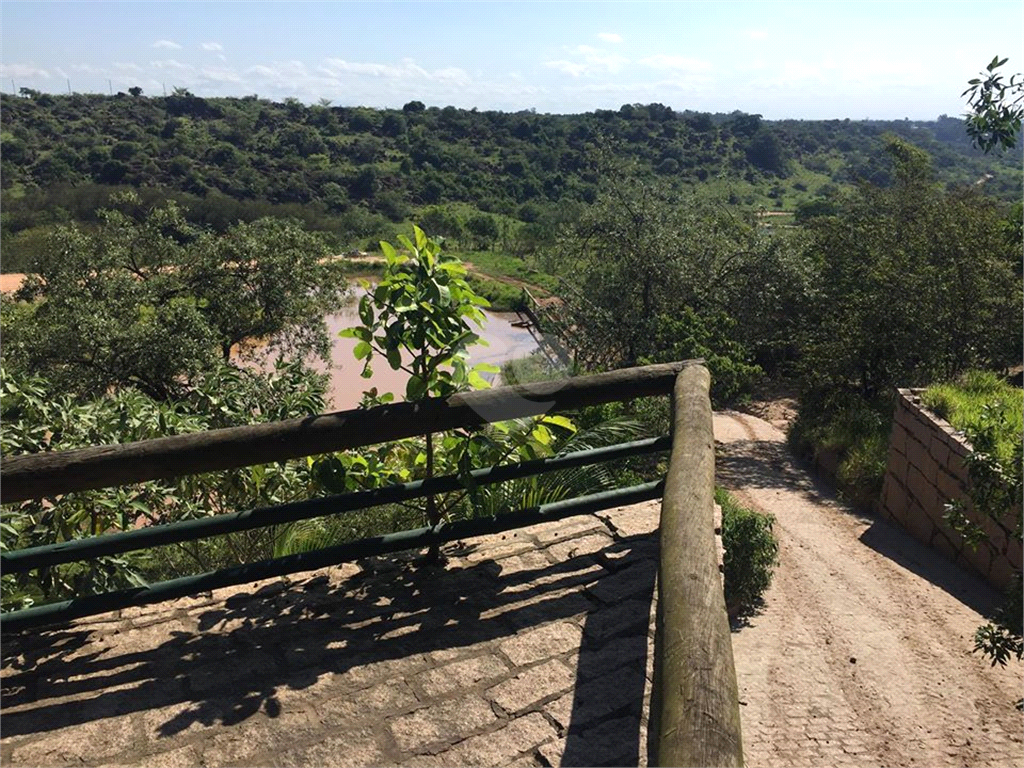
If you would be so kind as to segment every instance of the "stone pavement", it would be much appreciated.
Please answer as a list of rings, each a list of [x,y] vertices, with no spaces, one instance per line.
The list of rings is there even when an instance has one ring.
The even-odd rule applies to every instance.
[[[512,765],[645,765],[647,708],[650,692],[652,614],[660,500],[482,538],[448,548],[450,562],[445,570],[416,568],[404,558],[381,558],[81,620],[68,627],[5,640],[2,646],[0,760],[4,766],[142,765],[154,768],[177,766]]]
[[[986,658],[972,652],[974,632],[999,599],[999,593],[885,519],[869,516],[839,501],[830,487],[811,475],[789,455],[784,434],[766,421],[734,412],[715,413],[717,482],[733,491],[743,504],[774,515],[773,529],[780,543],[779,560],[761,610],[737,627],[732,636],[740,699],[746,765],[785,768],[800,766],[921,766],[1024,767],[1024,722],[1014,703],[1021,697],[1022,665],[1014,660],[1005,668],[992,667]]]

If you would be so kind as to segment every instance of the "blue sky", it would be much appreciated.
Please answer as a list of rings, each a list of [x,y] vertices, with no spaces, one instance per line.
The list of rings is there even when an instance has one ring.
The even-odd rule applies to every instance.
[[[1009,70],[1024,71],[1024,2],[727,2],[435,2],[21,2],[6,0],[0,6],[0,88],[28,87],[55,92],[93,92],[118,91],[137,84],[153,96],[182,86],[201,96],[256,95],[277,100],[289,97],[348,106],[399,107],[414,98],[435,106],[565,113],[618,107],[624,103],[661,102],[673,108],[728,112],[738,109],[770,118],[933,119],[940,114],[962,114],[964,85],[997,54],[1010,57]]]

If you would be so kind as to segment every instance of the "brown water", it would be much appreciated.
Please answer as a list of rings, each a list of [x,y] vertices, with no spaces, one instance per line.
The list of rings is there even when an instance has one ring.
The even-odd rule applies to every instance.
[[[356,305],[352,305],[341,312],[327,318],[328,329],[333,339],[330,368],[329,407],[339,410],[357,407],[364,391],[376,386],[379,393],[393,392],[397,402],[403,399],[408,376],[405,372],[392,370],[384,358],[375,355],[371,367],[374,375],[368,379],[361,378],[362,361],[357,361],[352,354],[357,340],[337,336],[341,330],[360,324]],[[469,364],[489,363],[498,366],[510,360],[526,356],[537,349],[537,343],[529,331],[512,325],[517,316],[510,313],[497,313],[484,311],[485,321],[482,328],[475,329],[489,346],[479,344],[470,348]],[[323,372],[328,366],[319,360],[313,367]],[[494,374],[485,374],[484,378],[491,380]]]
[[[328,394],[328,407],[340,410],[357,407],[364,391],[376,386],[379,393],[393,392],[397,401],[403,398],[407,377],[403,371],[393,371],[383,358],[375,358],[372,366],[373,376],[367,380],[361,377],[362,363],[354,359],[353,352],[356,340],[337,336],[340,330],[360,324],[356,303],[327,318],[327,323],[333,342],[329,371],[331,379]],[[488,346],[478,344],[470,349],[469,364],[488,363],[499,365],[513,359],[526,356],[537,349],[537,343],[529,331],[512,325],[517,316],[511,313],[496,313],[484,311],[485,319],[484,326],[478,331]],[[22,284],[25,274],[5,273],[0,278],[0,292],[14,291]],[[313,366],[321,372],[329,368],[320,360]],[[485,378],[491,380],[493,375],[485,373]]]

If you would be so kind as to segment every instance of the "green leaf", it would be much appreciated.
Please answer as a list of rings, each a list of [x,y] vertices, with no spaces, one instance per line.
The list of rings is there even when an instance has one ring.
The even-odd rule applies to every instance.
[[[543,424],[555,426],[573,433],[577,432],[577,428],[572,420],[565,416],[559,415],[550,415],[543,417]]]
[[[426,393],[427,389],[426,383],[418,376],[411,376],[407,383],[406,392],[406,399],[409,401],[414,401],[422,399]]]
[[[399,234],[397,238],[401,244],[405,246],[411,253],[415,253],[417,250],[413,244],[408,237],[403,234]]]
[[[491,384],[485,379],[474,369],[468,374],[468,383],[472,388],[477,390],[489,388]]]
[[[531,437],[537,442],[545,446],[550,446],[553,439],[549,430],[543,425],[543,424],[537,423],[531,433]]]
[[[338,335],[342,338],[355,338],[364,341],[369,341],[370,337],[370,332],[365,327],[351,327],[340,330]]]
[[[398,260],[398,255],[393,246],[389,243],[384,241],[380,241],[381,250],[389,263],[392,263]]]
[[[364,325],[371,326],[374,320],[374,314],[369,295],[361,297],[359,304],[359,316]]]
[[[424,249],[427,243],[427,238],[423,230],[414,224],[413,226],[416,245],[417,249]]]
[[[353,350],[354,357],[358,360],[371,357],[372,351],[372,347],[365,341],[360,341],[355,346]]]
[[[400,350],[396,347],[392,347],[387,350],[387,360],[390,366],[394,370],[399,370],[402,362]]]

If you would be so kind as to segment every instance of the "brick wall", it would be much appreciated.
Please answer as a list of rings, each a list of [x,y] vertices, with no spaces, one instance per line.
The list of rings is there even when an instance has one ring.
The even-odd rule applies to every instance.
[[[965,460],[972,449],[949,423],[926,410],[920,405],[919,390],[900,389],[898,397],[880,505],[881,512],[898,523],[918,539],[944,554],[955,562],[979,574],[995,587],[1002,589],[1008,585],[1013,569],[1021,570],[1022,544],[1011,535],[1014,525],[1013,514],[999,522],[974,512],[967,496],[968,476]],[[961,536],[950,528],[942,518],[949,500],[963,500],[968,518],[984,529],[989,537],[974,549],[965,545]]]

